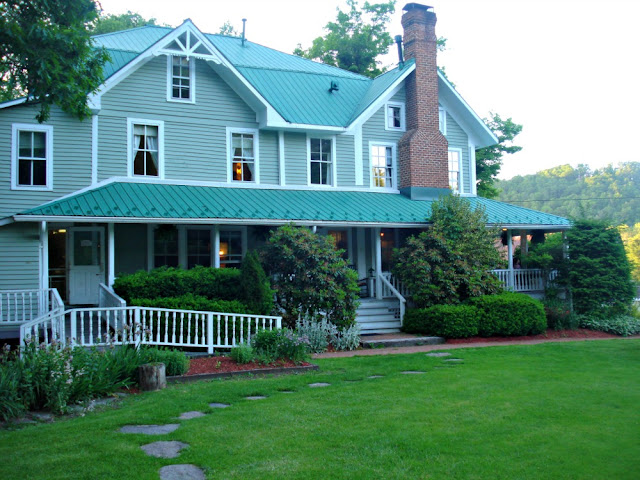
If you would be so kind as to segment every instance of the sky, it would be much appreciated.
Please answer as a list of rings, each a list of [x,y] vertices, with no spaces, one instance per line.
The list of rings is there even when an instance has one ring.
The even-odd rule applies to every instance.
[[[640,161],[640,154],[633,141],[640,132],[640,26],[640,0],[427,0],[438,16],[436,35],[447,38],[447,50],[439,54],[439,65],[443,66],[459,92],[482,119],[494,112],[524,126],[515,143],[523,147],[523,151],[505,157],[500,179],[529,174],[563,164],[588,164],[592,169],[623,162]],[[324,34],[323,27],[336,16],[336,6],[345,7],[345,0],[182,0],[177,3],[173,0],[99,0],[104,12],[117,14],[132,10],[146,18],[155,17],[159,22],[176,26],[189,17],[201,31],[215,34],[227,19],[240,32],[243,18],[247,18],[246,35],[251,41],[289,53],[300,43],[304,49],[309,47],[313,39]],[[402,8],[407,2],[399,1],[389,29],[391,36],[402,34],[401,20]],[[391,53],[382,59],[386,66],[398,61],[393,47]]]

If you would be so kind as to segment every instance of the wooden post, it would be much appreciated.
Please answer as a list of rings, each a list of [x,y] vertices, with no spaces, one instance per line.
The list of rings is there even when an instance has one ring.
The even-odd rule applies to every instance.
[[[155,363],[151,364],[145,364],[138,367],[139,381],[139,386],[142,391],[153,391],[166,388],[166,369],[164,363]]]
[[[521,230],[520,233],[521,240],[520,245],[521,257],[521,268],[526,268],[527,264],[527,258],[529,246],[528,245],[528,238],[526,230]]]
[[[375,239],[374,243],[375,247],[375,257],[376,285],[376,298],[381,300],[382,296],[382,282],[380,281],[381,271],[381,236],[380,238],[381,228],[375,228],[373,229]]]
[[[514,280],[513,257],[513,250],[512,231],[507,229],[508,253],[508,277],[507,288],[513,290],[514,288]]]

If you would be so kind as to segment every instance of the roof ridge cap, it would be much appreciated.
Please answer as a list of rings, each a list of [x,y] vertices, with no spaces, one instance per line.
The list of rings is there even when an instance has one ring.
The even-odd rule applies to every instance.
[[[162,26],[156,25],[143,25],[143,26],[111,32],[106,33],[102,34],[92,35],[91,38],[105,37],[106,36],[125,33],[146,28],[154,28],[169,29],[173,30],[175,28],[173,27]]]
[[[239,64],[233,64],[237,68],[241,68],[261,70],[277,71],[293,73],[298,73],[302,74],[322,76],[343,78],[351,80],[359,81],[372,82],[373,79],[363,76],[353,78],[335,75],[333,75],[326,73],[322,73],[305,71],[295,70],[283,68],[263,67],[247,65]],[[340,69],[338,70],[350,73],[350,72]]]

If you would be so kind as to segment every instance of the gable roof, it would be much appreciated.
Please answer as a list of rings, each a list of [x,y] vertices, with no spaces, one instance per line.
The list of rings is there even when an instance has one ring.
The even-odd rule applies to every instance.
[[[400,194],[393,194],[361,191],[225,187],[218,187],[167,182],[128,181],[112,181],[17,214],[13,218],[17,221],[60,221],[65,220],[79,222],[134,222],[227,224],[232,223],[277,225],[291,222],[313,225],[336,225],[418,227],[428,225],[433,200],[412,200]],[[529,209],[479,197],[462,197],[475,208],[484,208],[489,224],[507,227],[540,228],[559,230],[568,228],[571,224],[567,219]]]

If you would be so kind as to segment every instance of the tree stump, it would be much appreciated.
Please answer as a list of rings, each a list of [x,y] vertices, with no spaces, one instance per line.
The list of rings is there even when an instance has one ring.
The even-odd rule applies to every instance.
[[[166,388],[166,371],[164,363],[155,363],[151,364],[145,364],[138,367],[139,381],[140,391],[153,391]]]

